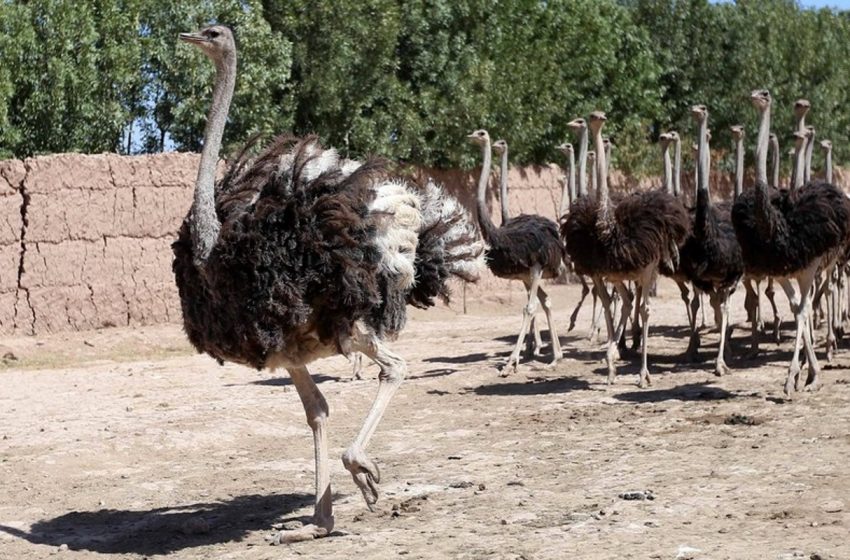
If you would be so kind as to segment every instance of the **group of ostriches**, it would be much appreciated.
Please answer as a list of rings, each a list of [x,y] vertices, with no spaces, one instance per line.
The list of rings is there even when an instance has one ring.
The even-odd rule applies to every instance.
[[[315,359],[337,354],[363,353],[380,366],[378,393],[356,438],[341,457],[370,508],[377,498],[381,472],[365,451],[407,368],[404,360],[385,346],[406,324],[406,305],[426,308],[447,297],[450,277],[474,282],[487,263],[497,276],[522,280],[529,294],[518,338],[507,365],[516,367],[522,342],[530,331],[537,351],[542,346],[534,316],[539,302],[547,318],[555,361],[562,356],[550,299],[540,282],[563,273],[568,262],[600,301],[606,324],[609,380],[613,379],[619,345],[633,306],[638,307],[642,350],[641,385],[650,383],[647,354],[651,288],[658,272],[678,280],[685,296],[693,289],[689,318],[696,347],[698,294],[707,294],[725,336],[729,296],[742,276],[757,290],[761,281],[776,281],[787,293],[796,316],[796,342],[786,390],[790,393],[798,382],[800,340],[805,348],[810,384],[816,383],[818,371],[809,325],[813,294],[826,292],[835,264],[846,259],[850,207],[844,195],[828,182],[808,182],[802,173],[815,135],[799,121],[795,180],[790,190],[766,183],[771,101],[768,91],[755,92],[752,99],[761,113],[756,186],[739,192],[734,204],[712,203],[708,189],[708,110],[700,105],[692,110],[698,125],[698,183],[695,208],[687,209],[680,200],[678,134],[665,133],[665,188],[627,195],[608,193],[608,164],[611,146],[601,135],[606,116],[598,112],[570,124],[580,135],[577,178],[571,164],[560,225],[532,214],[510,217],[507,205],[507,143],[494,143],[502,158],[502,224],[497,228],[488,216],[485,198],[491,161],[491,144],[486,130],[475,131],[469,138],[483,147],[484,163],[478,189],[479,234],[466,209],[432,182],[418,187],[392,175],[382,160],[351,161],[320,145],[316,138],[279,137],[260,150],[250,141],[216,182],[216,167],[236,78],[236,49],[231,31],[220,25],[180,36],[208,56],[215,66],[215,81],[192,204],[174,245],[174,270],[181,300],[185,331],[194,346],[217,360],[288,371],[302,403],[314,437],[316,501],[312,523],[276,534],[275,543],[327,536],[334,526],[327,435],[328,404],[306,368]],[[587,189],[588,134],[593,137],[595,177]],[[669,144],[675,143],[676,172],[670,171]],[[721,341],[716,372],[727,370]],[[758,305],[752,305],[751,321],[759,321]],[[561,146],[573,162],[573,148]],[[796,279],[800,290],[795,292],[789,280]]]

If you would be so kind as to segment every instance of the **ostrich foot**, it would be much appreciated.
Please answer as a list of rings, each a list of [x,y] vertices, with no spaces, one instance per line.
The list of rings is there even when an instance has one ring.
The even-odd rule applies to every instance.
[[[651,378],[648,369],[642,369],[639,373],[639,377],[638,388],[645,388],[651,386]]]
[[[731,370],[729,368],[726,364],[724,360],[719,360],[716,365],[715,370],[715,376],[721,377],[729,374]]]
[[[818,375],[810,372],[809,377],[803,390],[807,392],[813,392],[819,390],[821,386]]]
[[[313,523],[293,529],[282,530],[267,537],[266,540],[272,545],[288,544],[312,540],[317,538],[326,537],[332,531],[334,523],[333,518],[327,519],[320,519],[316,518]]]
[[[370,459],[361,448],[353,445],[346,450],[342,457],[342,460],[345,467],[351,474],[354,481],[361,491],[368,507],[370,511],[374,511],[372,506],[378,500],[378,490],[377,485],[380,481],[380,471],[376,463]]]
[[[796,385],[800,377],[800,367],[792,365],[789,369],[788,375],[786,379],[784,390],[786,397],[790,398],[792,394],[796,389]]]
[[[499,367],[499,377],[507,377],[511,374],[517,372],[518,366],[518,361],[510,359]]]

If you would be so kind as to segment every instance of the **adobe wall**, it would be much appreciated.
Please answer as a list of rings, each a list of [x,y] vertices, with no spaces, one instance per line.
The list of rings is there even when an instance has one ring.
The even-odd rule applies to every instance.
[[[0,162],[0,334],[40,334],[65,331],[180,321],[180,308],[171,270],[171,243],[189,206],[199,156],[193,154],[174,153],[142,156],[63,154]],[[556,167],[513,168],[509,174],[511,214],[534,213],[555,219],[560,199],[562,171]],[[471,306],[477,301],[521,303],[524,293],[520,283],[503,281],[487,274],[478,285],[467,287],[467,301]],[[430,173],[474,212],[477,172],[418,170],[420,174]],[[614,171],[611,188],[644,189],[659,183],[651,180],[631,181]],[[730,192],[729,177],[713,176],[713,192]],[[495,223],[499,222],[498,200],[493,196],[489,201]],[[455,289],[455,306],[459,307],[463,290],[459,284]],[[683,189],[692,193],[692,178],[684,177]],[[845,184],[845,175],[837,170],[838,183]]]

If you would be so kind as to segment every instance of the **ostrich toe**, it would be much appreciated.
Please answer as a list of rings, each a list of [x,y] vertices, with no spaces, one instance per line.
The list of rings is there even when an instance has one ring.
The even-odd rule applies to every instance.
[[[651,386],[651,378],[648,369],[642,369],[639,373],[639,377],[638,388],[646,388]]]
[[[327,536],[331,531],[333,527],[333,520],[327,522],[321,522],[313,523],[292,529],[284,529],[265,538],[272,545],[276,545],[287,544],[306,541]]]
[[[376,463],[369,458],[362,449],[352,446],[343,455],[342,460],[345,467],[351,474],[354,481],[361,491],[369,509],[373,510],[373,506],[377,501],[379,494],[377,485],[380,481],[380,471]]]

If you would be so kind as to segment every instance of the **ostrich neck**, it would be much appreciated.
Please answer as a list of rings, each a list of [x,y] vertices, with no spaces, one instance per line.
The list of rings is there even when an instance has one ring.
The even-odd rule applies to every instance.
[[[707,115],[699,119],[698,134],[697,175],[696,206],[695,217],[695,232],[698,234],[705,234],[708,209],[710,202],[708,185],[709,163],[710,156],[708,152],[707,127]]]
[[[734,197],[736,198],[741,194],[743,186],[744,166],[744,153],[743,138],[736,140],[736,161],[735,174]]]
[[[575,183],[576,179],[575,174],[575,157],[573,152],[569,152],[568,165],[566,180],[563,186],[561,200],[559,208],[558,216],[564,216],[572,202],[575,200]]]
[[[767,184],[767,152],[769,140],[770,128],[770,105],[767,105],[761,113],[756,150],[757,181],[763,183]]]
[[[825,178],[826,182],[832,184],[833,177],[832,158],[832,150],[827,150],[825,154]]]
[[[813,152],[813,148],[815,141],[815,134],[813,131],[810,136],[808,136],[806,140],[805,157],[804,179],[804,183],[808,183],[811,179],[812,160]]]
[[[663,147],[662,153],[663,157],[664,175],[663,188],[668,194],[675,195],[672,177],[672,165],[669,148],[669,143]]]
[[[678,197],[681,193],[681,139],[675,139],[674,158],[673,185],[674,195]]]
[[[774,137],[770,139],[770,148],[772,152],[772,157],[771,161],[772,169],[772,185],[778,188],[779,184],[780,158],[778,138]],[[743,162],[743,153],[740,157]]]
[[[794,174],[794,180],[792,186],[792,191],[799,189],[803,186],[805,177],[804,176],[803,168],[805,164],[806,152],[804,143],[798,143],[795,149],[795,167],[798,171]]]
[[[213,97],[205,129],[204,140],[196,182],[191,213],[190,224],[194,261],[196,266],[203,267],[217,241],[221,226],[215,210],[215,180],[216,168],[229,109],[235,87],[236,69],[235,53],[216,63],[216,74],[213,92]]]
[[[485,241],[489,241],[493,232],[496,228],[490,218],[489,212],[486,203],[486,193],[489,182],[490,174],[490,170],[492,162],[491,145],[488,139],[482,148],[483,161],[478,186],[477,199],[478,221]]]
[[[596,153],[596,159],[595,163],[596,171],[596,183],[597,197],[600,214],[600,217],[607,219],[609,207],[609,196],[606,169],[607,168],[604,144],[601,133],[601,127],[594,131],[594,141]]]
[[[501,216],[503,225],[508,221],[509,217],[508,188],[508,182],[507,178],[508,174],[508,149],[507,146],[501,154],[500,171],[500,194]]]
[[[577,190],[577,197],[584,197],[587,193],[587,186],[586,182],[587,172],[586,163],[587,165],[588,139],[588,133],[586,125],[580,132],[579,144],[578,167]]]

